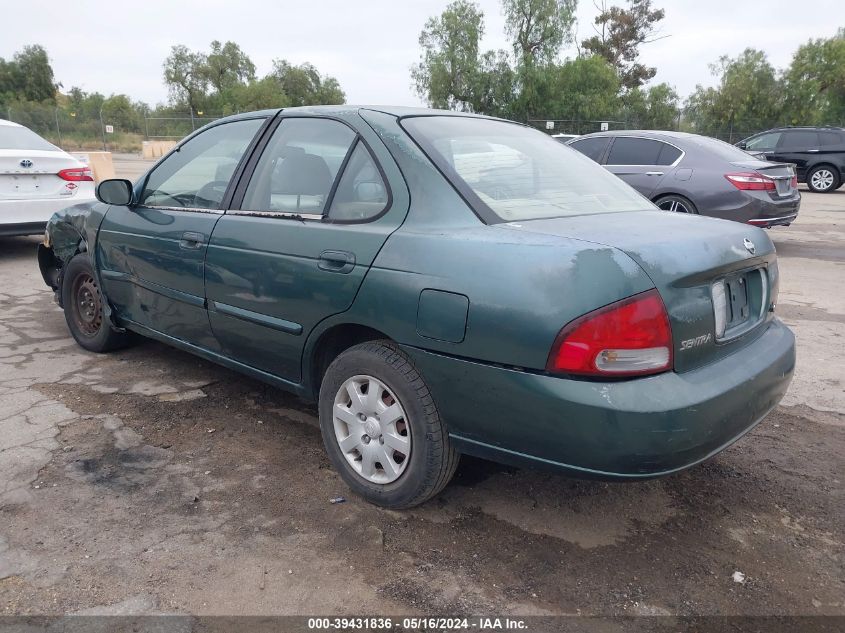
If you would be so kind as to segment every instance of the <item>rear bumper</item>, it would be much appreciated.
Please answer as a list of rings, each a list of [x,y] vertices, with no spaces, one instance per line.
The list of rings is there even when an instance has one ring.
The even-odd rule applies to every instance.
[[[747,223],[764,228],[777,225],[788,225],[795,221],[799,212],[801,200],[801,194],[796,190],[791,196],[781,199],[772,199],[768,192],[747,192],[735,191],[730,198],[730,204],[721,199],[722,204],[716,209],[708,212],[706,208],[701,209],[701,213],[705,215]]]
[[[428,383],[438,407],[460,451],[499,461],[549,467],[579,475],[615,479],[638,479],[661,476],[692,466],[718,453],[754,427],[782,399],[791,379],[795,362],[794,338],[790,330],[775,318],[757,338],[741,350],[704,367],[682,373],[673,372],[645,378],[613,382],[598,382],[552,377],[446,357],[413,348],[406,348]]]
[[[36,235],[44,233],[46,228],[46,221],[42,222],[35,222],[10,224],[0,223],[0,237],[2,237]]]
[[[7,225],[21,224],[42,223],[42,233],[44,226],[54,213],[70,206],[95,200],[93,183],[81,182],[77,192],[72,196],[36,199],[6,200],[0,200],[0,230]]]

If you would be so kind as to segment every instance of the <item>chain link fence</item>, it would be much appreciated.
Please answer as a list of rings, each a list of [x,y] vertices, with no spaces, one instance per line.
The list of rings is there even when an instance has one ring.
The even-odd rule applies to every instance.
[[[120,152],[139,152],[144,140],[178,140],[206,124],[223,116],[189,112],[141,113],[135,111],[111,113],[107,110],[76,111],[65,108],[39,104],[28,104],[25,108],[14,105],[0,106],[0,117],[24,125],[57,146],[67,151],[90,150],[100,150]]]

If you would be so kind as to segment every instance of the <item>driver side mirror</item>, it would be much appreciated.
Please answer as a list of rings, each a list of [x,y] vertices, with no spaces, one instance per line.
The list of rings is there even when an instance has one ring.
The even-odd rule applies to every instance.
[[[105,204],[120,206],[126,206],[131,204],[133,195],[133,185],[129,180],[123,179],[108,179],[99,183],[96,189],[96,196],[99,201]]]
[[[735,146],[742,150],[746,150],[747,148],[747,146],[745,142],[739,141]]]

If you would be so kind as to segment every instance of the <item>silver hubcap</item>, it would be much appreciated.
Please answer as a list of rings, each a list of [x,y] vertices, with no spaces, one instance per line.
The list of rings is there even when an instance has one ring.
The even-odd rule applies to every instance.
[[[678,200],[673,199],[671,200],[667,200],[660,203],[659,208],[666,211],[682,213],[690,213],[689,209],[683,202]]]
[[[814,188],[822,190],[830,188],[833,184],[834,180],[834,175],[829,169],[821,169],[815,172],[814,172],[811,178],[811,183]]]
[[[391,483],[401,476],[408,464],[411,448],[410,428],[404,410],[392,391],[382,382],[370,376],[356,375],[345,381],[337,392],[333,408],[333,425],[337,442],[346,460],[359,475],[368,481],[380,484]]]

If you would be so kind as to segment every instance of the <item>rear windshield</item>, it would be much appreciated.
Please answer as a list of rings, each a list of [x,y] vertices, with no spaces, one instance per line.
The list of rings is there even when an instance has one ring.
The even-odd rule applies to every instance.
[[[480,205],[504,222],[554,217],[654,209],[653,205],[633,189],[593,161],[541,132],[514,123],[465,117],[433,116],[403,119],[402,125],[473,205]]]
[[[730,162],[745,162],[752,161],[755,159],[746,152],[732,145],[720,140],[714,138],[702,136],[689,137],[691,142],[705,149]]]
[[[42,150],[49,151],[60,151],[59,149],[42,138],[27,128],[23,127],[6,125],[0,125],[0,149]]]

